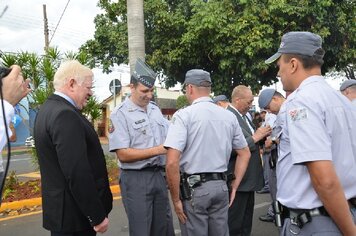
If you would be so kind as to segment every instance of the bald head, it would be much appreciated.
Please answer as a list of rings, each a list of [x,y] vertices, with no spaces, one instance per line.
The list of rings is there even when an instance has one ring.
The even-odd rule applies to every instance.
[[[232,94],[232,98],[245,98],[247,96],[252,96],[252,92],[251,89],[243,85],[240,85],[236,86],[233,90]]]
[[[232,93],[231,100],[232,105],[243,115],[244,115],[248,112],[252,105],[254,98],[251,89],[243,85],[240,85],[235,87]]]

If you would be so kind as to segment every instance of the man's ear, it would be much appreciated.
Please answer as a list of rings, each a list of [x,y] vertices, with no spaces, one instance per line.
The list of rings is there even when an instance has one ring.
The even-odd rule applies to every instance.
[[[75,88],[74,87],[74,85],[76,82],[74,78],[70,78],[68,81],[68,87],[71,89]]]
[[[290,61],[290,65],[291,73],[295,73],[299,66],[300,60],[299,62],[296,58],[292,58]]]

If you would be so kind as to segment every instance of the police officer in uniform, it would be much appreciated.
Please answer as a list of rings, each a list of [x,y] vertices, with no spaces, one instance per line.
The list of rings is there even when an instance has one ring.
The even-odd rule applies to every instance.
[[[324,50],[322,48],[322,40],[320,36],[309,32],[290,32],[282,36],[282,41],[277,53],[265,61],[270,63],[278,59],[277,64],[279,68],[278,75],[281,79],[285,91],[291,92],[283,106],[284,110],[282,126],[282,134],[280,138],[277,168],[277,199],[282,205],[282,213],[285,219],[281,235],[356,235],[355,217],[356,213],[355,205],[356,189],[356,108],[338,92],[329,86],[321,75],[321,67],[323,63]]]
[[[224,95],[219,95],[215,97],[214,96],[213,101],[214,103],[223,108],[226,109],[230,103],[228,98]]]
[[[135,71],[131,78],[131,95],[121,104],[114,109],[111,115],[111,126],[109,132],[109,150],[115,152],[121,165],[119,180],[123,202],[129,223],[129,231],[131,236],[139,236],[174,235],[173,225],[171,211],[169,203],[167,187],[164,175],[165,158],[166,150],[163,146],[169,123],[163,116],[159,108],[151,101],[154,93],[154,85],[156,74],[142,60],[138,59],[135,66]]]
[[[228,210],[229,202],[228,189],[225,179],[230,154],[232,149],[236,150],[238,157],[235,167],[236,178],[232,183],[231,203],[234,199],[236,190],[246,170],[249,161],[250,153],[238,122],[232,113],[215,105],[209,95],[211,91],[211,81],[209,72],[197,69],[187,71],[185,79],[186,96],[191,105],[176,112],[173,117],[164,146],[168,148],[166,170],[168,182],[174,207],[181,224],[182,236],[220,236],[229,235],[228,226]],[[187,180],[191,191],[191,196],[186,197],[181,192],[182,198],[179,197],[179,186]],[[180,170],[185,177],[180,181]]]
[[[271,222],[275,221],[273,205],[276,201],[277,184],[276,175],[276,164],[278,156],[277,153],[277,145],[281,131],[281,119],[279,118],[283,112],[280,112],[283,102],[284,104],[285,99],[283,95],[274,89],[265,89],[260,93],[258,101],[259,107],[264,110],[268,111],[268,114],[273,114],[277,116],[273,124],[269,124],[272,128],[272,132],[270,136],[266,139],[264,148],[266,152],[269,152],[268,159],[265,160],[264,167],[268,168],[268,182],[272,203],[269,208],[267,214],[259,217],[260,221]],[[276,222],[277,225],[280,222]]]
[[[340,88],[341,93],[345,96],[355,105],[356,105],[356,80],[354,79],[344,81],[341,85]]]

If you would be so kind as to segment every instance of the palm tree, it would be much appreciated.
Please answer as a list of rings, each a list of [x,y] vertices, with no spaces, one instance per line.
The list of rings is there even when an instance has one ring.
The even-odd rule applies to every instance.
[[[144,26],[143,2],[143,1],[144,0],[127,0],[127,15],[128,35],[129,57],[130,71],[132,75],[137,58],[140,58],[144,60],[145,56],[145,49]]]
[[[32,111],[35,115],[39,108],[54,91],[53,82],[54,75],[62,60],[75,59],[86,65],[89,59],[85,53],[81,53],[67,52],[62,55],[58,48],[48,48],[45,55],[41,56],[34,53],[22,52],[16,54],[12,53],[12,54],[7,53],[2,54],[0,58],[4,66],[9,67],[14,64],[18,64],[22,68],[22,72],[25,78],[30,78],[32,86],[32,91],[28,96],[29,106],[29,110],[25,109],[31,115]],[[99,119],[101,116],[101,110],[97,100],[93,96],[83,112],[93,124],[95,120]],[[30,122],[30,127],[32,127],[31,120]],[[30,133],[32,133],[32,129],[30,128]]]

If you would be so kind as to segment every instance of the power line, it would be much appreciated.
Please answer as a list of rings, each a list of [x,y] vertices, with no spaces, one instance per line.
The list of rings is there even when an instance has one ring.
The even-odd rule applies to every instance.
[[[8,6],[7,4],[0,15],[0,17],[1,19],[3,15],[4,15],[8,8]]]
[[[70,1],[71,0],[68,0],[68,1],[62,13],[55,29],[50,40],[49,39],[49,44],[50,44],[54,36],[58,26],[59,26],[59,22],[60,23],[63,16],[65,12]]]

